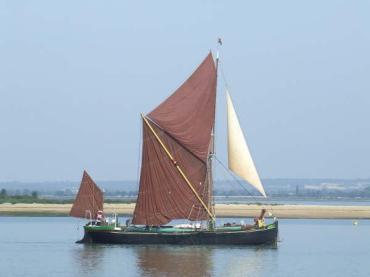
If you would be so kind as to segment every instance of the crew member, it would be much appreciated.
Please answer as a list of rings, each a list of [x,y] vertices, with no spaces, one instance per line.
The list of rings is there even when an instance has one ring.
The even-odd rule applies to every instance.
[[[97,220],[97,225],[103,225],[101,224],[105,223],[105,219],[103,211],[99,210],[97,213],[96,222]]]
[[[261,212],[260,216],[259,217],[255,217],[254,220],[256,227],[261,228],[263,228],[265,225],[264,218],[265,212],[266,214],[266,209],[262,209]]]

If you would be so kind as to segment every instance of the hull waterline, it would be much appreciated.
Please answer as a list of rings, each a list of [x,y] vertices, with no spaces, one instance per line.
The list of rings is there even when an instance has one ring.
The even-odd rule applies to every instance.
[[[95,243],[118,244],[162,244],[185,245],[251,245],[276,244],[278,235],[278,223],[277,221],[263,228],[235,231],[217,231],[201,231],[179,232],[141,232],[118,230],[95,230],[92,228],[89,229],[85,228],[85,234],[83,239],[77,242],[80,243]]]

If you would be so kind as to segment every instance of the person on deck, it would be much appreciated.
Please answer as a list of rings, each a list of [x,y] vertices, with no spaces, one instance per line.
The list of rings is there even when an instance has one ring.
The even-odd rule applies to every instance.
[[[105,223],[105,219],[103,211],[99,210],[97,213],[97,215],[96,219],[97,225],[103,225]]]
[[[264,218],[265,212],[266,214],[266,209],[262,209],[261,212],[260,216],[258,217],[256,217],[254,218],[255,226],[259,228],[263,228],[265,225]]]

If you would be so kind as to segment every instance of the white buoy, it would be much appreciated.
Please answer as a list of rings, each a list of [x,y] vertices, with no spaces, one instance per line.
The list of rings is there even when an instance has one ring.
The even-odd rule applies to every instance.
[[[357,226],[355,225],[358,225],[358,221],[357,220],[353,220],[352,224],[353,222],[353,225]]]

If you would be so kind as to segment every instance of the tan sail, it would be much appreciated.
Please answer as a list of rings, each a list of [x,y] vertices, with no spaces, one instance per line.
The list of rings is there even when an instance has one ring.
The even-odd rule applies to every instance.
[[[228,131],[228,165],[229,169],[253,186],[266,198],[266,195],[262,184],[252,158],[248,147],[236,113],[230,96],[227,90],[226,92],[227,99]]]

